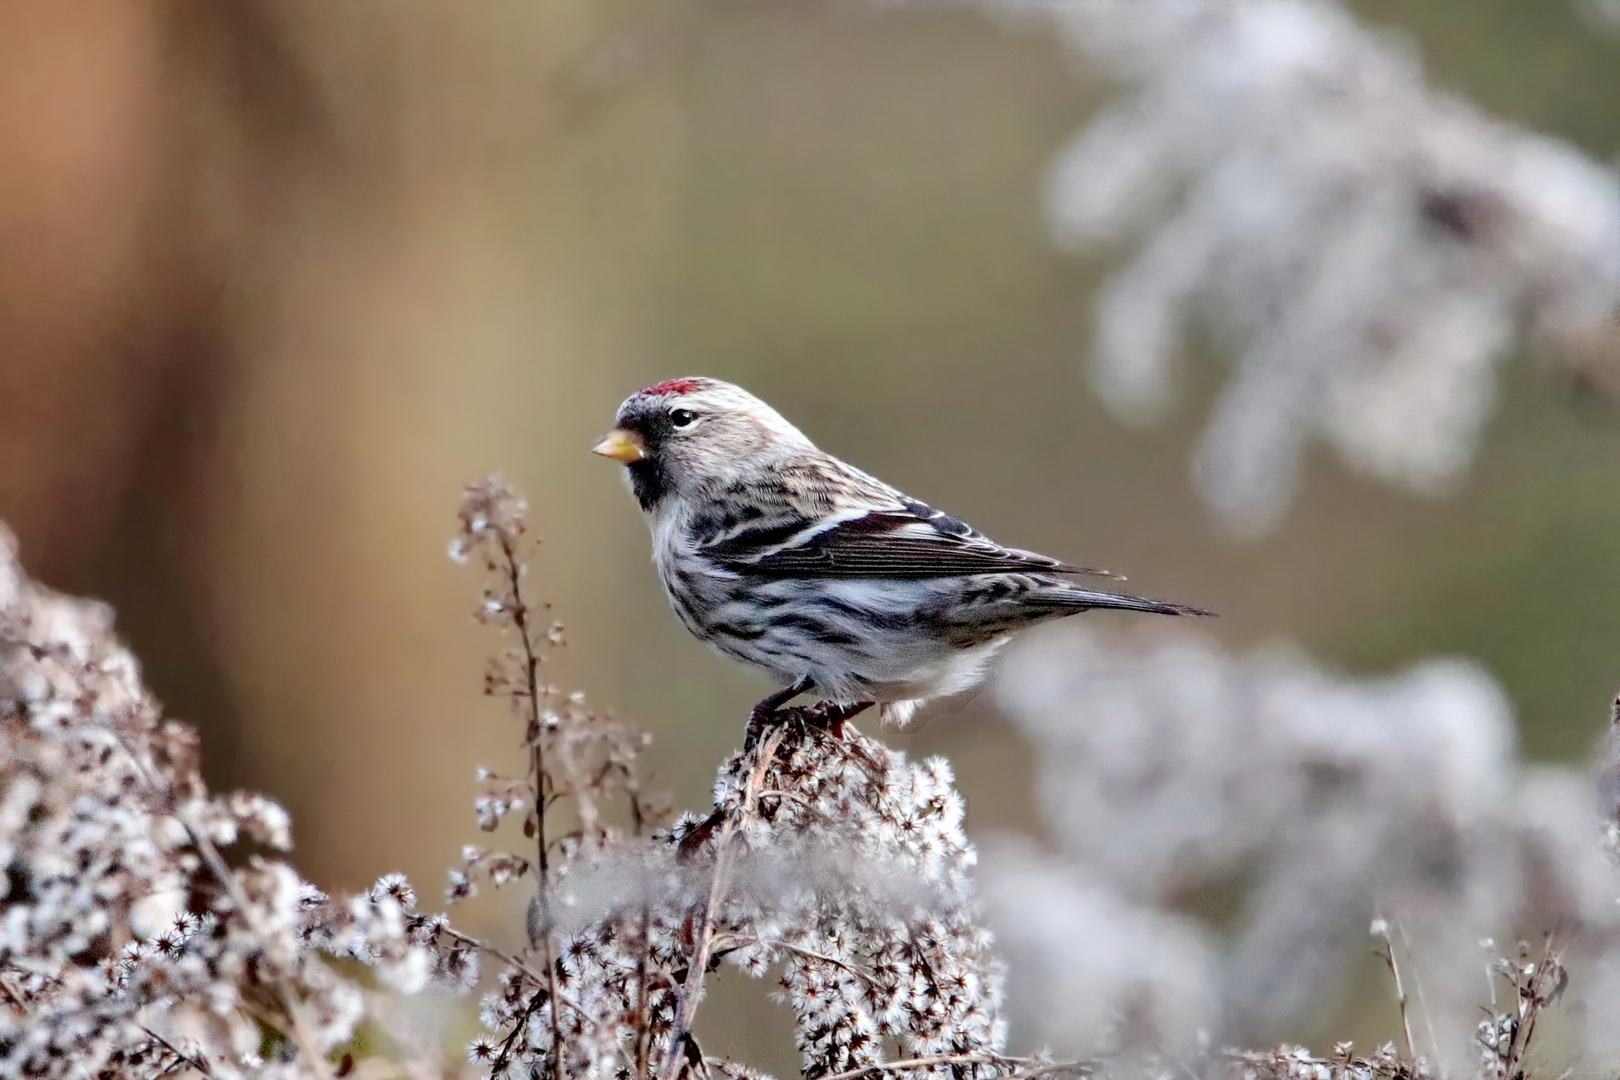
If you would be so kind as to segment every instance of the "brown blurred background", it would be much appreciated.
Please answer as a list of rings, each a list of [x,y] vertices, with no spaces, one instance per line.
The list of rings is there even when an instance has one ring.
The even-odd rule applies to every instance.
[[[738,380],[777,405],[827,447],[1015,543],[1126,571],[1141,589],[1219,608],[1218,633],[1234,645],[1289,637],[1348,670],[1381,671],[1433,652],[1463,652],[1487,662],[1514,698],[1533,757],[1583,754],[1620,676],[1620,422],[1527,363],[1511,363],[1485,453],[1459,498],[1425,503],[1350,478],[1324,458],[1283,528],[1259,543],[1224,540],[1190,492],[1184,465],[1211,381],[1167,429],[1129,434],[1104,414],[1083,385],[1091,293],[1103,268],[1059,257],[1044,237],[1037,191],[1044,164],[1104,92],[1039,36],[1011,34],[970,13],[813,2],[616,0],[441,2],[6,0],[0,26],[0,505],[35,573],[57,587],[110,599],[160,695],[201,729],[212,781],[270,791],[293,811],[302,868],[323,885],[354,886],[396,868],[431,886],[475,832],[468,810],[474,765],[518,767],[505,717],[477,695],[487,635],[470,623],[476,578],[443,557],[461,484],[498,467],[528,492],[545,545],[535,574],[571,631],[566,679],[655,731],[657,766],[684,806],[697,805],[761,685],[685,637],[654,586],[642,524],[613,467],[585,452],[624,394],[653,379],[696,372]],[[1415,35],[1438,82],[1607,160],[1620,148],[1620,39],[1596,36],[1566,3],[1436,0],[1421,7],[1367,0],[1362,14]],[[971,827],[1033,826],[1021,747],[980,703],[897,741],[951,755],[971,802]]]

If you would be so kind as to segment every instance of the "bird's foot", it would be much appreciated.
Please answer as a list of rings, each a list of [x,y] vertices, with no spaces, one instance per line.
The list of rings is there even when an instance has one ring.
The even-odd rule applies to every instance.
[[[768,706],[764,703],[760,703],[751,710],[749,720],[750,725],[762,727],[781,722],[785,716],[797,710]]]
[[[763,703],[752,710],[745,738],[744,752],[752,751],[768,726],[788,724],[801,739],[811,731],[822,731],[837,739],[845,739],[844,724],[850,719],[873,706],[875,702],[861,702],[846,704],[820,701],[810,705],[787,708],[765,708]]]
[[[844,722],[875,705],[871,701],[842,704],[822,700],[805,707],[784,708],[787,701],[812,689],[814,683],[806,676],[790,686],[776,692],[756,704],[751,711],[745,734],[744,752],[753,752],[767,727],[790,722],[801,736],[813,729],[825,731],[835,738],[844,739]]]
[[[782,709],[783,705],[794,697],[807,691],[813,684],[806,678],[767,697],[753,707],[746,730],[744,748],[745,752],[752,751],[757,744],[766,727],[778,723],[803,710],[795,709]]]
[[[745,731],[744,752],[751,753],[760,741],[766,728],[782,722],[788,713],[796,710],[784,710],[776,708],[770,708],[762,703],[753,708]]]
[[[877,704],[871,701],[840,704],[823,701],[802,709],[802,723],[808,728],[823,730],[836,739],[845,739],[844,725],[847,721]]]

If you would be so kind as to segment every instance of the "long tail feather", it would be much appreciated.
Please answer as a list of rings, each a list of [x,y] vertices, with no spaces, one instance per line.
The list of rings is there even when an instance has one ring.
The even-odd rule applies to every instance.
[[[1192,606],[1128,594],[1086,589],[1078,586],[1072,586],[1061,590],[1053,590],[1028,597],[1026,602],[1033,605],[1082,610],[1097,609],[1116,609],[1177,616],[1215,617],[1216,612]]]

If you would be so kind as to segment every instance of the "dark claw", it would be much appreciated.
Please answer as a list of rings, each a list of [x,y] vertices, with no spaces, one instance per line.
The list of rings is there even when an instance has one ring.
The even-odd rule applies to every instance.
[[[757,706],[752,712],[745,731],[744,754],[751,753],[757,745],[763,734],[765,726],[773,720],[777,714],[773,712],[766,712]]]
[[[802,710],[785,710],[781,707],[792,698],[808,691],[814,685],[807,677],[790,686],[768,696],[753,707],[745,734],[744,751],[751,751],[757,744],[766,726],[782,722],[790,714]]]
[[[813,684],[807,678],[760,701],[751,711],[745,734],[744,752],[751,752],[757,745],[767,726],[788,723],[792,724],[801,736],[812,729],[824,730],[835,739],[845,739],[844,725],[846,721],[876,704],[869,701],[842,705],[821,701],[808,706],[782,708],[788,700],[811,689]]]
[[[804,711],[804,721],[806,726],[825,730],[833,737],[841,740],[845,737],[844,726],[846,722],[862,712],[874,706],[875,702],[866,701],[843,705],[839,705],[827,702],[820,702]]]

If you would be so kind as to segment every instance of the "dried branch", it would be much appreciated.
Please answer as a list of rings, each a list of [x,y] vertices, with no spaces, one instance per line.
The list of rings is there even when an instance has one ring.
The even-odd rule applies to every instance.
[[[1382,950],[1374,950],[1385,962],[1394,983],[1406,1054],[1410,1058],[1416,1058],[1408,1011],[1408,999],[1403,983],[1399,964],[1389,930],[1389,923],[1381,917],[1374,920],[1371,926],[1371,932],[1383,942]]]
[[[1093,1063],[1075,1061],[1055,1063],[1043,1063],[1034,1058],[992,1055],[941,1055],[905,1059],[862,1067],[824,1076],[819,1080],[856,1080],[915,1069],[933,1068],[940,1066],[965,1066],[988,1065],[1002,1067],[1023,1065],[1029,1068],[1000,1075],[1000,1080],[1033,1080],[1033,1078],[1059,1075],[1090,1076],[1096,1071]]]
[[[274,933],[260,919],[258,908],[246,895],[217,848],[189,818],[182,805],[174,805],[172,813],[205,866],[231,899],[236,911],[253,935],[263,940],[270,940]],[[319,1080],[334,1080],[330,1065],[320,1047],[298,1002],[296,992],[287,987],[282,979],[274,978],[269,983],[274,987],[287,1021],[284,1032]],[[147,785],[149,798],[157,805],[168,801],[163,788],[142,756],[130,742],[126,734],[109,725],[106,729],[119,745],[135,770]]]
[[[542,927],[551,927],[546,821],[546,777],[538,674],[541,662],[530,628],[529,609],[522,596],[521,581],[523,568],[515,550],[512,535],[504,530],[498,534],[510,600],[509,615],[521,642],[523,671],[526,682],[527,723],[526,738],[532,757],[536,853],[537,903]],[[545,972],[545,984],[550,1001],[558,1001],[555,965],[552,953],[550,932],[540,934],[538,942]],[[563,1042],[557,1010],[554,1004],[549,1011],[553,1042],[551,1074],[560,1079]]]
[[[784,728],[779,725],[757,743],[753,751],[755,758],[742,791],[738,808],[723,821],[715,838],[715,856],[708,897],[697,917],[686,976],[677,996],[674,1022],[670,1033],[668,1054],[662,1074],[665,1080],[676,1080],[680,1074],[685,1042],[689,1037],[707,971],[714,939],[714,919],[728,884],[731,838],[757,810],[759,791],[783,738]]]

